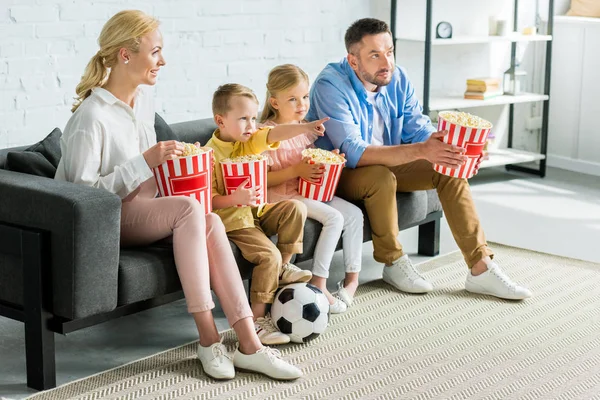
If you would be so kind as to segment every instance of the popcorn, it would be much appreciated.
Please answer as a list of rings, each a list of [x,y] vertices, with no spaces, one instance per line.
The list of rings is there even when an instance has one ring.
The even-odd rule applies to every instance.
[[[180,142],[184,145],[184,149],[180,158],[194,155],[198,155],[208,151],[204,149],[199,147],[198,147],[194,144],[187,143],[185,142]]]
[[[225,158],[221,160],[221,163],[230,163],[245,162],[258,161],[267,160],[267,157],[262,155],[246,155],[242,156],[226,158]]]
[[[327,164],[334,164],[345,163],[345,159],[338,154],[326,150],[316,148],[306,149],[302,151],[302,157],[308,157],[316,163]]]
[[[476,128],[484,129],[488,129],[492,127],[492,124],[488,121],[477,116],[465,112],[445,111],[437,114],[442,118],[451,123],[462,126]]]

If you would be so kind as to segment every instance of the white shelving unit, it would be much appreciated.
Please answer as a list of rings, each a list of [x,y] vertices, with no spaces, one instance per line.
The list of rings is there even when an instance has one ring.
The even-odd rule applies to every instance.
[[[546,165],[550,79],[554,0],[548,0],[548,17],[547,34],[524,35],[518,32],[513,32],[503,36],[457,36],[447,39],[435,38],[432,18],[433,0],[425,0],[425,28],[424,37],[420,37],[408,35],[396,35],[396,21],[398,6],[398,0],[392,0],[391,7],[392,33],[396,44],[413,42],[424,47],[424,77],[422,105],[426,114],[435,111],[473,108],[505,105],[509,105],[508,139],[507,148],[494,150],[489,152],[489,159],[482,163],[482,167],[506,166],[506,168],[534,174],[545,177]],[[518,42],[546,42],[545,78],[543,93],[524,93],[515,96],[509,95],[503,95],[484,100],[464,99],[463,95],[443,95],[437,94],[431,90],[431,75],[432,49],[441,46],[489,44],[496,43],[506,43],[511,46],[511,67],[516,65],[516,47]],[[540,153],[534,153],[512,148],[513,144],[514,104],[526,103],[543,102],[543,108]],[[513,0],[513,20],[512,28],[517,27],[518,18],[518,6],[519,0]],[[514,165],[533,161],[539,161],[539,168],[532,168],[520,165]]]
[[[515,96],[504,95],[484,100],[464,99],[462,95],[450,96],[432,96],[429,107],[429,111],[437,111],[449,109],[459,109],[480,107],[513,104],[548,100],[550,96],[534,93],[523,93]]]
[[[435,38],[430,42],[434,46],[442,46],[468,44],[478,44],[500,42],[527,42],[552,41],[552,35],[526,35],[515,33],[503,36],[461,36],[448,39],[439,39]],[[402,41],[421,42],[425,42],[424,38],[399,37],[395,40]]]

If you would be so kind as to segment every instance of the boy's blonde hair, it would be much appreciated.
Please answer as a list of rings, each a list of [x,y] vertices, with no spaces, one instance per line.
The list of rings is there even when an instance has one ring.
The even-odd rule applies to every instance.
[[[134,53],[138,53],[142,37],[158,29],[159,25],[159,21],[139,10],[125,10],[116,14],[105,23],[98,39],[100,50],[91,58],[86,67],[80,82],[75,89],[77,95],[71,111],[74,112],[79,106],[91,93],[94,87],[102,86],[106,81],[108,77],[110,68],[117,64],[119,51],[122,48],[126,48]]]
[[[289,89],[303,82],[309,83],[309,76],[299,67],[292,64],[284,64],[273,68],[269,73],[268,77],[265,104],[260,119],[262,123],[273,118],[277,118],[278,114],[277,110],[272,107],[270,100],[271,97],[275,96],[282,91]]]
[[[218,87],[213,96],[212,107],[213,115],[225,115],[231,109],[230,104],[230,100],[234,97],[246,97],[254,101],[258,104],[259,102],[254,92],[249,88],[240,84],[225,84]]]

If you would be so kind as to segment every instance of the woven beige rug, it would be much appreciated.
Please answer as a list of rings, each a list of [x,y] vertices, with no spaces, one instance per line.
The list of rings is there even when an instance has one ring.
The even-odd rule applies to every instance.
[[[520,303],[469,294],[463,290],[466,268],[459,253],[442,256],[422,264],[420,268],[435,285],[435,292],[425,295],[407,295],[392,290],[380,280],[361,286],[354,305],[345,314],[333,316],[327,332],[306,345],[292,345],[282,348],[283,354],[302,368],[305,377],[290,383],[275,382],[259,375],[239,373],[233,381],[215,382],[205,377],[195,356],[196,344],[188,344],[49,391],[33,395],[32,399],[402,399],[600,399],[600,265],[496,245],[497,259],[509,274],[532,289],[534,297]],[[229,330],[225,335],[227,344],[233,349],[235,335]]]

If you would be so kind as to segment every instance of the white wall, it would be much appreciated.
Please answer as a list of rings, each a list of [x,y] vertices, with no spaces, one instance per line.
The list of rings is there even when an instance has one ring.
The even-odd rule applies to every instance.
[[[88,60],[98,49],[96,40],[103,24],[111,15],[123,9],[138,8],[161,19],[167,65],[161,72],[156,88],[157,110],[169,123],[210,116],[211,95],[218,85],[227,82],[238,82],[252,87],[261,100],[264,96],[266,76],[270,68],[282,63],[296,63],[314,78],[327,62],[338,60],[345,55],[343,35],[348,25],[356,19],[369,16],[388,17],[387,13],[378,11],[373,5],[381,0],[169,0],[0,0],[0,148],[32,143],[41,139],[56,126],[63,128],[69,116],[75,88]]]

